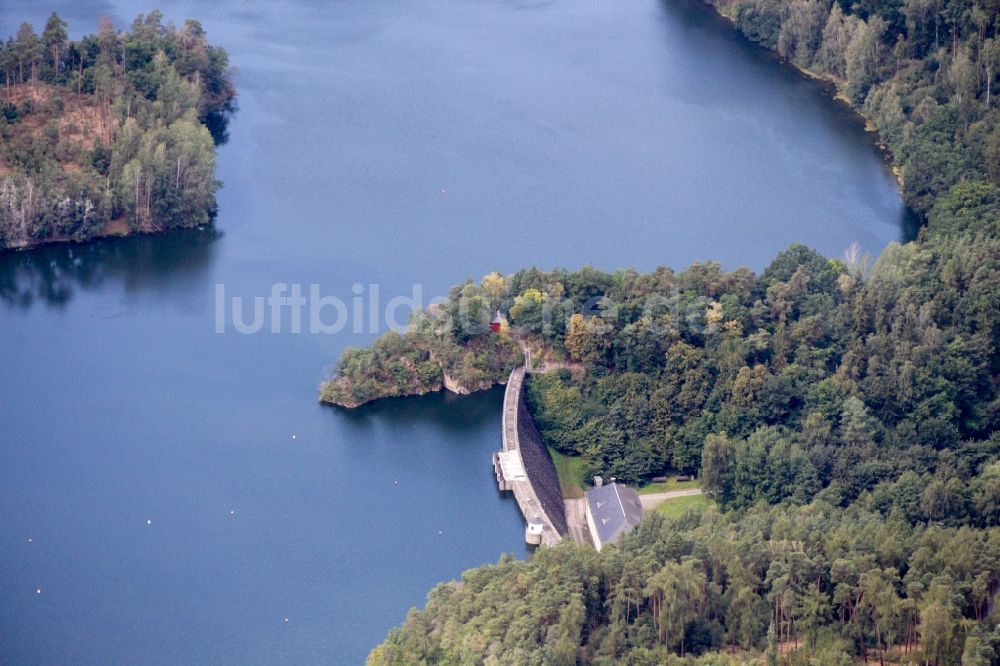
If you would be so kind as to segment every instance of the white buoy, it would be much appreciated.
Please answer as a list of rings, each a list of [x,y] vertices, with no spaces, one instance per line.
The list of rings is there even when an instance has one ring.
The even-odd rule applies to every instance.
[[[292,439],[296,439],[296,435],[294,433],[292,436]]]
[[[146,523],[148,524],[146,525],[151,525],[151,519],[147,519]]]
[[[40,595],[42,592],[43,591],[39,588],[37,589],[36,590],[36,594]]]
[[[284,618],[284,622],[287,623],[289,622],[289,618],[285,617],[287,618]]]
[[[30,536],[27,540],[30,544],[32,541],[32,537],[31,539]]]
[[[229,511],[230,515],[235,515],[235,511],[233,510],[231,510]]]

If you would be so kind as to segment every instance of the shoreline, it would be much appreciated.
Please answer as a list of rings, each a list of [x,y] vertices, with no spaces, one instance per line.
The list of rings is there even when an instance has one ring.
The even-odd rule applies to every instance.
[[[54,236],[44,239],[33,241],[22,241],[9,245],[0,245],[0,254],[30,251],[44,247],[65,245],[74,246],[83,245],[98,241],[116,239],[123,239],[141,236],[151,236],[164,235],[176,231],[195,229],[201,229],[214,226],[214,220],[206,224],[189,226],[182,226],[159,230],[146,229],[132,230],[123,218],[116,218],[108,223],[100,232],[83,239],[76,239],[66,236]]]
[[[28,251],[51,245],[79,245],[98,240],[113,238],[124,238],[144,233],[153,234],[162,232],[151,231],[147,232],[130,230],[125,223],[121,220],[124,229],[118,228],[117,221],[113,219],[104,229],[90,237],[83,239],[77,239],[67,236],[54,236],[44,239],[32,241],[21,241],[0,247],[0,253]]]
[[[484,380],[472,386],[465,386],[449,376],[442,370],[442,377],[440,383],[432,386],[415,387],[411,390],[394,394],[388,394],[377,396],[361,401],[334,400],[324,397],[324,387],[331,382],[336,382],[339,378],[328,380],[321,383],[319,403],[333,406],[343,409],[353,410],[369,404],[384,400],[410,398],[444,391],[457,396],[464,396],[506,385],[507,378],[488,383]]]
[[[875,144],[882,154],[887,170],[893,177],[902,196],[904,185],[902,168],[871,118],[865,115],[863,110],[854,105],[840,88],[841,80],[831,75],[802,66],[783,56],[777,51],[755,42],[739,29],[735,18],[723,12],[709,0],[698,1],[712,10],[717,17],[725,20],[742,39],[776,57],[781,64],[790,67],[803,77],[824,84],[831,89],[831,99],[845,107],[862,121],[864,131],[877,137]]]
[[[882,154],[887,169],[896,182],[901,195],[904,187],[902,169],[888,145],[883,138],[874,122],[860,109],[853,105],[848,97],[839,87],[841,81],[833,76],[810,69],[780,56],[777,51],[768,51],[779,57],[782,64],[790,66],[804,77],[825,84],[833,89],[832,100],[848,109],[863,122],[864,131],[877,137],[875,145]]]
[[[321,382],[320,389],[319,402],[345,409],[356,409],[366,404],[386,399],[414,397],[436,392],[445,391],[458,396],[468,395],[508,385],[511,375],[507,373],[479,378],[475,382],[464,383],[456,376],[450,373],[440,358],[435,359],[432,351],[430,360],[436,360],[441,374],[435,382],[415,383],[397,392],[398,385],[385,393],[362,400],[345,399],[353,393],[353,381],[342,376],[334,376]],[[534,373],[543,373],[561,368],[571,369],[580,365],[552,358],[551,350],[545,348],[541,342],[535,341],[537,346],[533,347],[530,338],[515,337],[522,344],[521,351],[528,349],[533,362],[530,371]],[[520,366],[514,364],[512,369]]]
[[[328,405],[343,409],[352,410],[371,404],[386,400],[403,399],[422,396],[434,393],[447,392],[457,396],[464,396],[483,391],[487,391],[496,387],[505,385],[506,381],[499,381],[487,386],[482,385],[471,388],[459,386],[460,391],[448,386],[443,382],[440,386],[393,395],[387,395],[376,397],[359,402],[353,401],[349,402],[324,399],[321,395],[318,401],[322,404]]]

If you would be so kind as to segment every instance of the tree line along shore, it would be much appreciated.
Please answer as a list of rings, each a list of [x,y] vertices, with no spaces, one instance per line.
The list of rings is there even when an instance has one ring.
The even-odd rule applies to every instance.
[[[161,231],[173,228],[198,226],[212,222],[216,211],[215,192],[221,184],[214,176],[215,142],[224,140],[226,117],[232,109],[236,95],[225,50],[209,44],[200,22],[189,20],[179,27],[163,23],[160,11],[138,16],[128,31],[120,31],[103,18],[97,33],[70,41],[66,23],[53,12],[40,34],[27,22],[7,42],[0,42],[0,69],[4,87],[0,93],[0,248],[21,248],[56,241],[84,241],[98,236]]]

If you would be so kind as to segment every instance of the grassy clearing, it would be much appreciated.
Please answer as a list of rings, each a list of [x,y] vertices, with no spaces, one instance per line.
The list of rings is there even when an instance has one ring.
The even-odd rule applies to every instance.
[[[644,494],[670,492],[680,490],[700,488],[700,480],[696,480],[684,482],[678,482],[674,477],[670,477],[666,482],[648,484],[637,489],[638,494]]]
[[[563,496],[566,499],[578,499],[584,497],[584,490],[580,483],[582,459],[577,456],[566,456],[549,447],[548,449],[556,468]]]
[[[679,497],[668,500],[656,507],[655,511],[666,517],[674,518],[681,516],[688,510],[697,507],[707,507],[712,501],[705,495],[692,495]]]

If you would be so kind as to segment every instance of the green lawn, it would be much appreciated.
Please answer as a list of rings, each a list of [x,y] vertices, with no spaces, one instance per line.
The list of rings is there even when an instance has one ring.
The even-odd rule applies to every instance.
[[[565,499],[578,499],[584,497],[584,490],[580,484],[582,458],[578,456],[566,456],[549,447],[549,452],[555,465],[559,479],[562,493]]]
[[[570,456],[562,454],[552,448],[547,447],[556,468],[564,498],[569,499],[583,498],[585,489],[580,480],[581,476],[582,458],[578,456]],[[672,474],[666,482],[648,484],[637,489],[637,493],[644,494],[657,493],[700,488],[700,482],[696,480],[685,482],[678,482]],[[668,501],[656,509],[664,513],[666,507],[677,504],[676,514],[672,513],[665,513],[665,515],[680,515],[687,506],[693,506],[708,501],[702,496],[694,496],[678,498]]]
[[[700,488],[700,480],[696,480],[685,482],[677,482],[674,476],[670,476],[666,482],[658,483],[651,483],[637,489],[638,494],[644,494],[668,492],[687,489]]]
[[[658,506],[655,510],[663,516],[673,518],[682,516],[689,509],[699,507],[707,507],[712,501],[705,495],[692,495],[679,497],[668,500]]]

